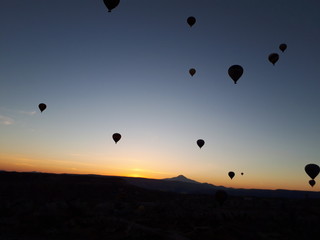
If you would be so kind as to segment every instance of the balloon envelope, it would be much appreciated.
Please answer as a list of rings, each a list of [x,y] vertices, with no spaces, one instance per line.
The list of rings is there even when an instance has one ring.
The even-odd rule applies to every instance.
[[[242,75],[243,74],[243,70],[242,66],[238,65],[233,65],[228,69],[228,73],[230,77],[231,77],[235,84]]]
[[[283,52],[286,50],[287,46],[285,43],[283,43],[279,45],[279,49]]]
[[[269,55],[268,59],[274,66],[275,64],[279,59],[279,55],[277,53],[273,53]]]
[[[204,146],[205,142],[204,140],[200,139],[198,140],[197,141],[197,145],[200,147],[198,148],[202,148]]]
[[[121,138],[121,134],[117,133],[114,133],[112,137],[116,144]]]
[[[43,112],[46,108],[46,104],[42,103],[41,102],[38,106],[41,112]]]
[[[314,180],[319,173],[320,171],[320,167],[318,165],[314,164],[307,164],[305,167],[305,171],[312,180]]]
[[[232,171],[231,170],[228,174],[231,179],[235,176],[235,173]]]
[[[195,23],[196,21],[195,17],[191,16],[189,18],[188,16],[187,22],[191,28]]]
[[[228,196],[228,194],[223,190],[217,190],[215,193],[215,200],[218,201],[220,205],[224,205],[222,204],[227,200]]]
[[[242,175],[245,173],[241,172],[241,176]]]
[[[314,180],[309,180],[309,184],[311,185],[312,188],[315,184],[317,182]]]
[[[193,76],[196,72],[197,71],[193,68],[192,67],[189,71],[190,75]]]
[[[120,3],[120,0],[104,0],[104,3],[108,9],[108,12],[112,12],[110,11],[119,5],[118,4]]]

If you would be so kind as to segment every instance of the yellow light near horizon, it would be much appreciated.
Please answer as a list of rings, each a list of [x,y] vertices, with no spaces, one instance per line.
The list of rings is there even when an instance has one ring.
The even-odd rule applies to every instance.
[[[131,173],[133,174],[128,174],[127,177],[135,177],[142,178],[146,178],[146,177],[136,173]]]
[[[144,176],[143,172],[145,171],[139,168],[134,168],[129,170],[131,172],[132,170],[132,173],[127,174],[128,177],[139,177],[144,178],[147,176]]]

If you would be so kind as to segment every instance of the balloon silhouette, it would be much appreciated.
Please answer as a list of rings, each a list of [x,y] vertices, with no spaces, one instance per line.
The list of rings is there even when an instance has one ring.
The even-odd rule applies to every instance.
[[[319,173],[320,171],[320,167],[318,165],[314,164],[307,164],[305,167],[305,171],[312,180],[314,180]]]
[[[197,141],[197,145],[198,145],[200,149],[204,146],[205,142],[204,140],[200,139],[198,140]]]
[[[286,50],[287,46],[285,43],[283,43],[279,45],[279,49],[283,52]]]
[[[279,59],[279,55],[277,53],[273,53],[269,55],[268,59],[274,66],[275,64]]]
[[[191,16],[189,18],[188,16],[187,22],[191,28],[195,23],[196,21],[195,17]]]
[[[190,75],[193,76],[196,72],[197,71],[193,68],[192,67],[189,71]]]
[[[228,174],[231,179],[235,176],[235,173],[232,171],[231,170]]]
[[[121,134],[117,133],[114,133],[112,137],[116,144],[121,138]]]
[[[41,102],[38,106],[41,112],[43,112],[46,108],[46,104],[42,103]]]
[[[111,12],[111,10],[117,7],[120,2],[120,0],[104,0],[104,3],[108,9],[108,12]]]
[[[239,65],[233,65],[228,69],[228,73],[230,77],[231,77],[235,84],[237,83],[238,79],[242,76],[243,72],[243,68]]]
[[[215,200],[218,201],[221,206],[222,206],[225,201],[226,201],[228,197],[228,193],[227,195],[226,191],[222,190],[217,190],[215,193]]]
[[[244,175],[243,171],[242,173],[241,171],[241,175]]]
[[[316,181],[314,180],[309,180],[309,184],[311,185],[312,188],[316,183]]]

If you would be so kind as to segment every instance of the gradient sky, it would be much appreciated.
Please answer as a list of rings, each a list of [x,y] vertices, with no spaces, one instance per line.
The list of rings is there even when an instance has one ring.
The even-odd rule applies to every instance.
[[[198,181],[238,188],[287,189],[319,191],[320,181],[313,189],[308,185],[309,178],[304,171],[304,166],[309,163],[320,164],[320,20],[318,0],[265,0],[122,0],[118,7],[108,14],[102,0],[56,0],[52,1],[30,0],[2,0],[0,4],[0,22],[1,26],[0,49],[0,169],[4,170],[78,173],[165,178],[181,174]],[[243,65],[244,73],[236,85],[227,74],[228,68],[235,64]],[[278,52],[281,57],[274,67],[267,59],[269,53]],[[114,132],[122,133],[122,138],[116,145],[111,137]],[[196,17],[197,21],[192,28],[185,21],[190,16]],[[47,109],[41,114],[37,105],[42,102],[47,103]],[[201,150],[195,143],[200,138],[205,140],[205,146]],[[277,48],[283,42],[289,46],[284,54]],[[188,72],[189,68],[196,68],[197,72],[192,78]],[[237,174],[231,181],[227,171],[233,171]]]

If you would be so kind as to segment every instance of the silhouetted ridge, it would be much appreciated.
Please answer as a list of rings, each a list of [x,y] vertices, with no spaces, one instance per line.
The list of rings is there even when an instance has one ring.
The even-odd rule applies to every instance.
[[[183,175],[180,175],[176,177],[163,179],[163,180],[170,181],[177,181],[181,182],[194,183],[200,184],[200,183],[194,180],[188,178]]]
[[[319,192],[300,192],[304,195],[298,199],[279,198],[279,192],[298,194],[292,191],[278,190],[259,193],[260,197],[249,197],[248,192],[232,192],[241,190],[219,187],[207,183],[199,184],[177,181],[170,181],[153,179],[91,175],[7,172],[0,170],[0,239],[43,240],[67,240],[71,239],[84,240],[90,239],[94,240],[103,239],[113,240],[128,239],[150,239],[155,240],[178,239],[187,239],[191,240],[204,239],[312,239],[319,234],[318,228],[313,227],[318,225],[319,200],[313,197],[319,196]],[[181,175],[172,179],[191,180]],[[264,193],[269,196],[273,195],[278,198],[264,198]]]

